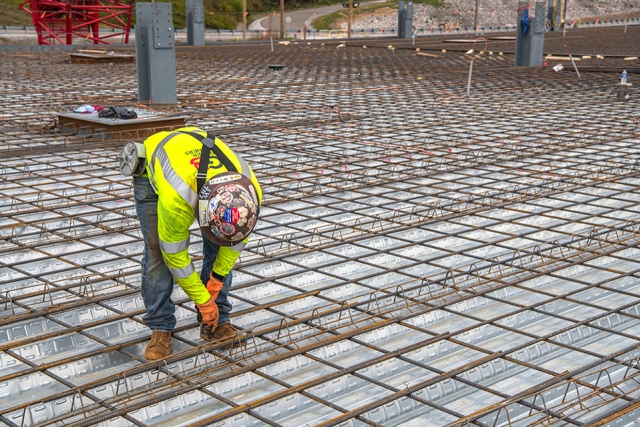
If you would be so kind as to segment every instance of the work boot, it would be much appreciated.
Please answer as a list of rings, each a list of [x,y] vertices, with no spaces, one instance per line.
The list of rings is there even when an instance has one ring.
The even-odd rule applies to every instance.
[[[214,335],[214,330],[209,326],[201,323],[200,328],[200,336],[203,340],[210,341],[214,340],[213,333]]]
[[[171,354],[172,350],[172,339],[171,332],[157,331],[152,331],[151,339],[145,350],[144,355],[146,359],[151,361],[165,358]]]
[[[240,344],[240,340],[242,336],[241,332],[234,327],[230,322],[217,325],[217,328],[213,331],[207,325],[201,325],[200,334],[201,338],[208,341],[216,342],[225,344],[220,347],[222,348],[229,348],[233,345],[234,347]]]

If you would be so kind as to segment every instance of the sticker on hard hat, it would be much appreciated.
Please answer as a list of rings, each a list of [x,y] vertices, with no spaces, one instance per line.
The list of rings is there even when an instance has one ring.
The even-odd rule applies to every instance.
[[[250,230],[252,229],[255,223],[257,217],[253,216],[248,220],[247,224],[247,228]]]
[[[233,195],[232,194],[228,192],[224,192],[218,197],[220,197],[220,201],[226,205],[230,204],[233,199]]]
[[[247,219],[249,211],[246,207],[242,206],[240,206],[236,208],[238,212],[239,216],[239,218],[236,224],[236,225],[240,227],[244,226],[247,222]]]
[[[199,218],[198,218],[200,226],[207,226],[209,223],[207,216],[207,208],[208,200],[199,200],[199,208],[198,210],[199,214]]]
[[[231,224],[227,223],[223,223],[220,227],[220,230],[224,235],[229,236],[233,235],[236,231],[235,227]]]
[[[209,209],[215,210],[217,206],[220,201],[220,197],[219,196],[215,196],[208,200],[209,205]]]
[[[224,222],[231,224],[236,224],[240,218],[240,214],[237,208],[227,208],[224,213]]]
[[[221,176],[219,176],[211,178],[208,182],[210,184],[216,184],[233,181],[241,179],[242,175],[236,174],[232,175],[224,174]]]
[[[206,186],[203,186],[201,190],[200,189],[199,198],[200,200],[204,200],[208,199],[211,193],[211,191],[210,187]]]

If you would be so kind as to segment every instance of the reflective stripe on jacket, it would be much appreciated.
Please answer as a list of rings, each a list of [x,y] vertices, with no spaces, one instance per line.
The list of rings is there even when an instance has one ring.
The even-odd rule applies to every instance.
[[[170,132],[160,132],[151,136],[144,141],[146,152],[148,177],[158,196],[158,230],[160,245],[164,260],[176,281],[196,304],[204,304],[209,300],[210,296],[195,269],[188,251],[190,234],[189,230],[194,221],[197,201],[197,187],[196,178],[203,144],[193,137],[178,131],[194,132],[204,136],[206,131],[193,127],[187,127]],[[213,266],[213,271],[218,275],[227,276],[248,240],[248,236],[244,241],[232,247],[221,246]],[[262,201],[262,192],[256,177],[245,161],[233,152],[226,144],[216,138],[215,143],[241,173],[250,177],[257,191],[260,204]],[[228,171],[221,161],[211,152],[207,179]]]

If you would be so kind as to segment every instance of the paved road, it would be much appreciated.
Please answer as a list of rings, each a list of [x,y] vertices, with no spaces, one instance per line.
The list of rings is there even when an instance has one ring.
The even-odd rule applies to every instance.
[[[285,30],[292,31],[303,29],[306,24],[307,29],[313,29],[311,22],[316,18],[340,10],[348,11],[340,5],[335,5],[314,9],[285,12],[285,19],[290,16],[291,20],[288,24],[285,20]],[[249,25],[249,30],[257,30],[262,31],[269,30],[271,24],[272,31],[279,32],[280,26],[280,14],[276,14],[271,17],[267,17],[256,20]],[[361,2],[359,7],[386,1],[384,0],[376,0],[378,1]]]

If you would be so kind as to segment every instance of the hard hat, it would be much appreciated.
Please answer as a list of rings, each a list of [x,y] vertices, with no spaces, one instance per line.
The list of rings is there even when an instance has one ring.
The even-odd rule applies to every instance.
[[[244,240],[252,231],[256,224],[259,213],[259,200],[255,187],[249,178],[236,172],[226,172],[209,179],[202,187],[198,195],[197,216],[201,230],[206,238],[210,241],[221,246],[233,246]]]

